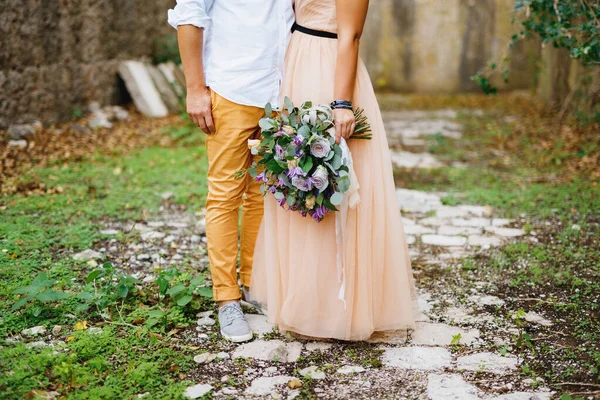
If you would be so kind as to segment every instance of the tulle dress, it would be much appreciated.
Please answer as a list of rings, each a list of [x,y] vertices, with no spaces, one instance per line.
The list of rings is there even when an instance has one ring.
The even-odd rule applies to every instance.
[[[416,298],[408,250],[396,195],[388,145],[380,111],[368,73],[363,62],[359,60],[354,105],[364,109],[372,128],[373,140],[350,140],[349,144],[359,185],[360,202],[356,208],[348,210],[343,227],[346,239],[342,252],[345,288],[343,292],[343,301],[339,299],[340,285],[337,268],[336,215],[330,212],[321,223],[280,207],[272,195],[266,195],[264,202],[264,215],[255,250],[250,295],[267,309],[268,320],[283,330],[313,337],[347,340],[366,340],[376,331],[383,331],[413,328],[416,315]],[[334,86],[337,49],[337,39],[317,37],[294,31],[287,51],[281,95],[289,97],[297,105],[309,100],[316,104],[329,104],[334,98]],[[296,23],[308,28],[331,32],[337,32],[335,0],[295,0]]]

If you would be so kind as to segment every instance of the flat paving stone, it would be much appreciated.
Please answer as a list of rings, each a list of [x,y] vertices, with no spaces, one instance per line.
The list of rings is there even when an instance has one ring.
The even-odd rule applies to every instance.
[[[430,374],[428,376],[427,393],[429,400],[481,400],[481,393],[477,387],[467,382],[458,374]]]
[[[278,386],[284,385],[288,383],[291,379],[295,379],[291,376],[279,375],[278,376],[266,377],[260,377],[253,380],[250,385],[245,392],[250,395],[261,396],[265,396],[270,395],[273,390]]]
[[[402,168],[414,168],[425,169],[438,168],[444,165],[437,160],[434,156],[429,153],[414,153],[403,151],[391,151],[391,157],[392,163],[396,166]]]
[[[406,225],[404,226],[404,230],[405,234],[414,235],[419,235],[431,233],[435,233],[435,230],[429,227],[424,226],[415,224],[416,225]]]
[[[308,352],[319,351],[324,351],[328,350],[333,347],[333,343],[319,342],[309,342],[305,344],[305,347]]]
[[[472,246],[489,248],[490,247],[496,247],[501,245],[502,241],[500,238],[492,236],[470,235],[468,238],[468,245]]]
[[[493,322],[494,318],[492,315],[486,314],[472,314],[475,310],[466,309],[455,307],[451,307],[444,311],[443,316],[449,320],[455,323],[469,325]]]
[[[473,303],[477,305],[492,306],[501,306],[505,304],[505,301],[495,296],[487,295],[474,295],[469,297],[468,296],[468,300]]]
[[[417,345],[444,346],[452,344],[453,338],[460,334],[460,339],[459,343],[466,345],[470,345],[479,337],[480,333],[478,329],[471,329],[467,330],[459,327],[452,326],[447,324],[439,323],[417,322],[416,327],[412,334],[412,338],[411,343]]]
[[[442,246],[464,246],[467,242],[467,238],[460,236],[453,236],[433,234],[426,234],[421,237],[422,243],[431,245]]]
[[[146,241],[160,239],[165,238],[166,234],[161,232],[155,231],[149,231],[141,234],[141,236],[142,240]]]
[[[265,315],[255,314],[245,314],[246,318],[251,329],[253,333],[256,333],[260,338],[266,334],[272,333],[276,325],[272,324],[267,321],[267,317]]]
[[[77,261],[81,261],[85,262],[94,259],[100,259],[104,257],[105,256],[101,253],[94,250],[88,249],[87,249],[72,256],[72,259]]]
[[[240,357],[258,359],[256,360],[273,361],[276,359],[280,362],[295,362],[300,356],[302,349],[302,344],[299,342],[290,342],[286,343],[280,340],[255,340],[255,341],[243,344],[236,348],[232,355],[233,359]]]
[[[464,205],[460,205],[456,207],[466,211],[473,216],[478,217],[491,217],[493,213],[493,207],[489,206]]]
[[[438,370],[442,368],[450,366],[452,362],[452,357],[449,351],[442,347],[401,347],[399,348],[383,348],[384,352],[382,356],[382,362],[384,366],[391,367],[414,370]]]
[[[530,311],[526,313],[524,317],[526,321],[544,326],[552,326],[553,322],[545,318],[541,315],[535,312]]]
[[[345,375],[349,374],[360,373],[365,371],[365,368],[364,368],[360,366],[344,366],[336,370],[337,373]]]
[[[445,225],[449,223],[449,220],[441,218],[435,217],[429,217],[419,220],[419,221],[422,225],[435,226],[441,226]]]
[[[430,193],[407,189],[397,189],[396,192],[397,198],[401,209],[407,212],[425,213],[436,209],[442,206],[440,196]]]
[[[441,218],[448,218],[467,217],[471,215],[469,211],[465,209],[459,207],[447,206],[442,206],[436,210],[436,217]]]
[[[514,356],[503,356],[489,352],[481,352],[457,358],[457,370],[463,370],[484,372],[488,372],[496,374],[502,374],[510,370],[516,370],[518,363],[518,358]]]
[[[511,228],[507,228],[491,226],[489,227],[485,227],[486,231],[493,233],[500,236],[507,237],[517,237],[525,235],[526,233],[523,229]]]
[[[196,399],[201,397],[205,395],[210,392],[213,388],[214,387],[208,384],[198,384],[187,388],[185,392],[184,393],[184,397],[191,399]]]
[[[309,366],[299,371],[299,374],[304,377],[309,377],[316,380],[324,379],[327,375],[321,370],[320,370],[318,366]]]
[[[473,227],[458,227],[450,225],[443,225],[438,228],[438,234],[445,235],[471,235],[478,234],[482,232],[481,228]]]
[[[456,226],[475,227],[491,227],[491,220],[487,218],[481,218],[475,217],[477,218],[456,218],[452,219],[452,225]]]

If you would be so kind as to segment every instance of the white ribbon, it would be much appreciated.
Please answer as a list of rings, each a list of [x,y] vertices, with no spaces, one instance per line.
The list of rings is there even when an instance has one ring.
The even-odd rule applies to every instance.
[[[345,289],[346,291],[346,274],[344,266],[344,261],[346,242],[346,222],[348,209],[353,209],[360,203],[360,197],[358,192],[359,186],[358,181],[353,166],[353,162],[349,147],[342,137],[340,144],[342,151],[342,160],[349,170],[350,187],[344,195],[344,199],[342,203],[339,207],[339,212],[336,213],[336,220],[337,270],[338,280],[340,287],[338,297],[344,304],[344,310],[346,310]]]

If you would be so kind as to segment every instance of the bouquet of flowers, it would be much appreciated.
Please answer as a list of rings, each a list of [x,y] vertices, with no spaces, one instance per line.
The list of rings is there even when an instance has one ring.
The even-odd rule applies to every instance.
[[[311,102],[306,102],[299,108],[295,107],[287,97],[285,103],[286,112],[279,112],[274,117],[270,103],[265,108],[266,116],[259,121],[262,132],[262,139],[249,140],[249,146],[252,154],[260,156],[259,161],[253,163],[247,172],[260,183],[263,195],[272,194],[282,207],[310,217],[319,222],[331,211],[337,211],[337,207],[343,202],[344,194],[350,187],[351,181],[349,164],[351,159],[345,142],[336,145],[332,107],[325,105],[313,106]],[[354,113],[356,120],[356,127],[351,139],[371,139],[370,128],[362,109],[357,109]]]

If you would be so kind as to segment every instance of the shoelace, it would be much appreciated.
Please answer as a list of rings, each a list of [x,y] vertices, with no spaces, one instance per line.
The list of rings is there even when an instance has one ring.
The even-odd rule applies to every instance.
[[[233,321],[239,318],[244,319],[244,315],[242,309],[237,306],[235,304],[230,306],[225,306],[222,312],[224,317],[226,321],[226,325],[230,325]]]

